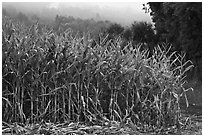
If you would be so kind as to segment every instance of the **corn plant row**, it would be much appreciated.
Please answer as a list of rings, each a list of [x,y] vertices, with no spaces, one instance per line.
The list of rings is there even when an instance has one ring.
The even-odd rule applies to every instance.
[[[9,123],[15,122],[28,123],[36,123],[43,120],[54,122],[84,121],[88,123],[103,123],[113,121],[119,121],[123,123],[131,122],[138,126],[142,126],[148,128],[152,128],[164,126],[179,126],[180,118],[180,110],[179,103],[181,96],[187,97],[185,93],[191,89],[184,89],[185,79],[185,73],[194,66],[191,61],[185,61],[185,56],[170,51],[171,47],[164,44],[158,45],[155,49],[151,57],[148,50],[141,50],[141,44],[133,45],[130,41],[126,46],[122,46],[122,38],[108,39],[108,35],[104,37],[101,36],[99,41],[93,46],[93,39],[86,33],[82,38],[78,35],[73,36],[70,30],[66,30],[57,36],[54,31],[46,27],[42,28],[42,34],[38,33],[38,25],[37,23],[30,27],[27,27],[11,21],[6,18],[3,22],[2,47],[2,85],[3,89],[2,94],[2,112],[3,121]],[[187,106],[189,100],[186,98]]]

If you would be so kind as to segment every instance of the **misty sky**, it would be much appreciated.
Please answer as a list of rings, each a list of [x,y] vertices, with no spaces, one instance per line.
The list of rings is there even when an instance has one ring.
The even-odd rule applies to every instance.
[[[6,5],[11,5],[22,12],[35,12],[40,15],[43,16],[45,9],[48,9],[54,11],[58,14],[77,17],[84,19],[89,18],[97,18],[103,20],[108,20],[126,25],[133,23],[133,21],[146,21],[151,22],[151,19],[149,15],[143,10],[142,11],[143,6],[141,5],[145,3],[139,2],[88,2],[83,2],[85,3],[79,2],[62,2],[64,3],[56,2],[34,2],[36,3],[31,2],[27,3],[23,2],[24,3],[3,3],[3,8],[5,4]]]

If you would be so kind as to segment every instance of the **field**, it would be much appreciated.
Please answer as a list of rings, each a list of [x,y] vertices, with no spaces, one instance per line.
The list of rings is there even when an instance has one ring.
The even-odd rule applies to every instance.
[[[119,36],[109,40],[108,35],[100,35],[98,41],[93,45],[93,39],[88,33],[83,35],[73,34],[70,29],[65,30],[58,35],[50,28],[45,26],[40,29],[37,22],[31,26],[26,26],[8,18],[3,18],[2,25],[2,112],[2,134],[202,134],[202,130],[200,116],[186,114],[181,107],[181,98],[185,105],[190,107],[187,94],[194,89],[191,87],[187,87],[186,73],[194,67],[190,60],[185,60],[185,54],[181,54],[171,50],[171,45],[166,43],[156,46],[151,56],[148,49],[143,49],[141,44],[134,45],[131,41],[124,45],[123,41]]]

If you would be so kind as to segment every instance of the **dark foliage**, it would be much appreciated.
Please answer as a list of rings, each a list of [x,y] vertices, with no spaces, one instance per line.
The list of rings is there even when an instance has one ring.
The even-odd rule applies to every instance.
[[[201,81],[202,78],[201,75],[202,66],[201,68],[202,56],[202,3],[196,2],[150,2],[148,3],[149,5],[151,10],[150,14],[155,25],[157,33],[160,39],[160,41],[167,41],[173,44],[175,50],[179,51],[183,51],[187,53],[186,57],[188,58],[186,59],[191,59],[194,63],[196,67],[195,67],[194,71]]]
[[[112,24],[109,28],[108,27],[106,32],[110,35],[110,38],[112,38],[116,36],[118,36],[122,34],[124,30],[124,26],[123,28],[120,24],[114,23],[116,24]]]
[[[152,28],[152,25],[150,23],[142,22],[134,22],[131,27],[131,28],[133,32],[133,40],[137,42],[146,43],[153,42],[154,40],[154,32]]]

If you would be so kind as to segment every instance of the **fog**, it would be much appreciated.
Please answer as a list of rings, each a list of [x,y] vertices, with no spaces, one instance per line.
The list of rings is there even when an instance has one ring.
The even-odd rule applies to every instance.
[[[142,9],[143,7],[141,1],[140,3],[126,2],[128,3],[122,2],[105,2],[101,3],[87,2],[84,3],[80,2],[68,2],[62,3],[54,2],[56,3],[50,2],[13,2],[5,3],[4,1],[2,5],[4,9],[5,8],[19,12],[19,11],[24,13],[27,14],[36,14],[41,17],[47,17],[54,18],[56,15],[71,16],[78,18],[87,19],[92,18],[96,20],[107,20],[125,25],[129,25],[135,21],[144,21],[151,22],[151,19],[149,15],[143,10]]]

